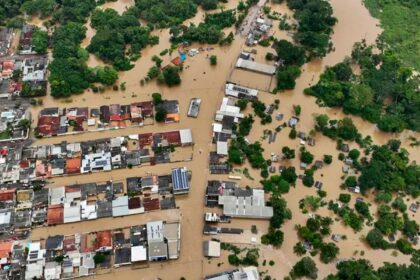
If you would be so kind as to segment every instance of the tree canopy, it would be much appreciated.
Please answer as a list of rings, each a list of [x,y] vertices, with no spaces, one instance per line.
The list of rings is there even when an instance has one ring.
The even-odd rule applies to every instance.
[[[360,116],[364,119],[377,124],[378,128],[386,132],[400,132],[406,128],[420,132],[420,111],[416,108],[420,108],[420,99],[419,90],[420,80],[418,76],[414,75],[411,69],[404,66],[394,53],[384,48],[380,45],[374,46],[369,46],[364,42],[354,44],[351,61],[347,60],[327,69],[321,76],[320,81],[315,85],[305,90],[305,93],[315,96],[324,104],[331,107],[342,107],[345,113],[349,113]],[[358,65],[361,69],[361,74],[355,75],[350,68],[351,64]]]

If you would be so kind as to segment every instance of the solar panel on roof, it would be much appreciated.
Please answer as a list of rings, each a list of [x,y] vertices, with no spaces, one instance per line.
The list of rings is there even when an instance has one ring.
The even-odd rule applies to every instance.
[[[172,170],[172,175],[173,189],[176,190],[185,190],[189,189],[188,175],[186,170],[184,169],[176,169]]]

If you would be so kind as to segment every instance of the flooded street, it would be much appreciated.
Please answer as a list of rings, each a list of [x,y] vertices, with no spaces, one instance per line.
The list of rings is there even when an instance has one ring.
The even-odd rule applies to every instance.
[[[152,31],[161,38],[159,45],[145,48],[132,70],[120,73],[118,83],[126,83],[126,91],[108,89],[103,93],[93,93],[88,90],[83,94],[73,96],[67,99],[54,99],[50,96],[44,97],[44,107],[61,107],[81,106],[98,107],[103,104],[127,103],[150,100],[153,92],[160,92],[165,99],[179,99],[181,121],[175,124],[156,124],[152,126],[40,139],[34,145],[50,144],[65,141],[71,142],[123,135],[191,128],[194,144],[194,157],[192,162],[167,164],[68,177],[50,179],[50,186],[61,186],[69,184],[110,180],[124,180],[128,177],[145,175],[147,171],[156,174],[166,174],[174,167],[185,166],[192,171],[191,191],[188,196],[176,198],[181,216],[181,255],[178,260],[159,263],[151,263],[149,268],[135,271],[129,267],[120,268],[109,274],[95,276],[90,278],[103,280],[120,279],[138,279],[151,280],[159,277],[165,280],[176,280],[183,276],[189,280],[201,279],[208,274],[219,272],[229,267],[225,251],[221,258],[210,261],[203,257],[202,241],[209,238],[202,235],[204,207],[204,196],[207,180],[218,179],[227,179],[227,176],[210,175],[208,171],[208,154],[213,150],[211,126],[216,111],[224,94],[224,86],[239,53],[244,47],[244,39],[237,35],[231,47],[203,46],[212,48],[186,60],[181,75],[182,85],[171,88],[157,85],[153,80],[141,87],[140,82],[153,64],[151,57],[170,47],[169,30]],[[376,19],[372,18],[359,0],[330,0],[338,20],[332,39],[335,50],[324,58],[304,65],[302,75],[297,81],[295,90],[274,95],[263,92],[258,93],[260,100],[267,104],[273,103],[276,98],[280,100],[279,110],[273,113],[283,113],[285,121],[293,114],[293,105],[298,104],[302,107],[301,118],[296,130],[308,133],[313,127],[313,114],[326,113],[332,118],[341,118],[345,116],[340,110],[318,107],[313,97],[305,96],[303,90],[316,82],[325,67],[339,62],[350,55],[353,44],[363,39],[372,44],[381,30]],[[316,195],[315,188],[305,188],[300,181],[285,196],[294,218],[282,226],[285,241],[280,250],[265,246],[260,247],[261,260],[275,260],[275,266],[259,267],[263,271],[268,270],[268,274],[277,279],[281,279],[289,273],[290,269],[299,258],[293,252],[293,247],[298,240],[294,224],[304,224],[308,216],[301,213],[298,201],[307,195]],[[364,257],[370,260],[376,268],[386,262],[408,263],[410,256],[400,255],[396,258],[391,255],[392,251],[374,251],[366,247],[358,238],[367,233],[368,227],[356,235],[349,227],[344,227],[339,221],[332,225],[332,232],[347,235],[347,239],[337,244],[340,248],[340,258],[352,258],[355,250],[364,251]],[[319,160],[326,154],[333,154],[333,163],[316,172],[314,178],[324,183],[324,189],[329,193],[325,200],[336,199],[340,192],[342,162],[337,160],[338,153],[332,140],[319,134],[315,137],[317,146],[307,148]],[[128,225],[165,216],[167,213],[154,212],[129,217],[87,222],[33,230],[33,236],[38,237],[63,232],[72,233],[98,227],[102,228]],[[298,150],[300,141],[288,139],[289,128],[277,134],[277,142],[270,144],[263,139],[264,157],[269,159],[271,153],[281,153],[281,147],[286,146]],[[374,143],[381,144],[397,136],[379,132],[375,126],[357,117],[352,117],[362,135],[371,135]],[[248,140],[253,141],[261,140],[264,129],[273,130],[282,123],[275,120],[269,125],[261,126],[257,117]],[[248,229],[255,223],[260,233],[268,229],[268,221],[238,220],[231,225]],[[202,102],[198,118],[187,118],[188,105],[192,97],[201,98]],[[420,159],[420,149],[407,146],[409,135],[420,135],[406,131],[398,137],[410,153],[411,159]],[[120,0],[116,2],[109,2],[102,7],[115,9],[120,13],[133,4],[133,0]],[[246,86],[259,76],[245,71],[235,74],[235,80]],[[241,186],[259,187],[259,172],[248,167],[253,180],[242,178]],[[316,255],[315,260],[319,269],[320,280],[334,271],[334,264],[323,265]],[[87,37],[81,45],[86,48],[95,32],[87,22]],[[279,30],[277,20],[272,28],[281,39],[290,39],[286,33]],[[162,66],[166,65],[179,54],[175,51],[170,55],[164,55]],[[104,64],[91,54],[88,61],[90,67]],[[261,60],[270,49],[257,46],[257,54]],[[198,23],[202,20],[204,13],[201,9],[194,18],[186,21]],[[218,66],[210,66],[209,55],[218,56]],[[333,213],[322,207],[317,213],[334,218]],[[226,9],[237,6],[238,0],[231,0],[225,5]],[[280,164],[295,166],[299,170],[298,159]],[[284,5],[273,5],[273,10],[287,11]],[[255,81],[266,87],[266,75]],[[35,117],[43,107],[34,107],[33,112]],[[252,111],[249,105],[247,113]],[[271,88],[276,84],[273,80]]]

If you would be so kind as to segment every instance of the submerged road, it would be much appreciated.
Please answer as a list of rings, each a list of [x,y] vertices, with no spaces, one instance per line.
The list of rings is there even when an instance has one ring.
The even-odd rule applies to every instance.
[[[247,37],[250,31],[253,27],[260,13],[262,8],[268,0],[260,0],[258,3],[250,8],[247,15],[244,20],[239,30],[240,30],[240,35],[243,37]]]

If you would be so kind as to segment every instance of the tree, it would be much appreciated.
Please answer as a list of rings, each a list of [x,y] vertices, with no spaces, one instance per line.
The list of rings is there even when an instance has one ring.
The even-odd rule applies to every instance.
[[[385,241],[382,234],[379,230],[374,228],[367,233],[366,240],[370,247],[374,249],[384,249],[388,248],[388,242]]]
[[[344,140],[355,140],[358,136],[359,134],[357,129],[353,122],[350,118],[345,118],[339,121],[338,120],[337,131],[337,135],[343,139]]]
[[[281,91],[284,90],[289,90],[294,89],[296,84],[295,80],[300,76],[301,72],[300,68],[298,66],[292,65],[294,66],[290,66],[282,68],[277,71],[277,89]]]
[[[333,159],[332,155],[324,155],[323,160],[323,162],[327,164],[331,164]]]
[[[243,118],[239,124],[239,127],[238,131],[239,135],[244,136],[250,135],[249,134],[251,130],[254,120],[252,116],[253,115],[248,115],[248,116]]]
[[[307,164],[311,164],[313,162],[314,158],[314,157],[309,151],[303,150],[302,149],[300,156],[301,163],[302,162]]]
[[[156,107],[155,120],[158,122],[164,122],[167,114],[167,112],[164,108],[160,107],[158,107],[157,109]]]
[[[297,136],[297,132],[295,128],[292,128],[289,134],[289,138],[291,139],[295,139]]]
[[[179,70],[178,67],[174,66],[168,66],[163,70],[163,74],[164,78],[166,84],[171,87],[172,86],[178,85],[181,83],[181,79],[179,74]]]
[[[297,175],[294,167],[292,166],[290,167],[288,167],[281,172],[281,174],[282,178],[291,184],[295,184],[295,183],[297,179]]]
[[[304,257],[294,265],[290,274],[291,274],[292,277],[302,278],[300,277],[307,277],[311,279],[316,279],[318,270],[314,261],[309,257]]]
[[[247,106],[248,102],[248,100],[244,99],[241,99],[237,100],[237,101],[235,105],[239,107],[241,111],[245,110]]]
[[[366,218],[370,218],[371,217],[368,204],[362,201],[357,201],[355,204],[355,210],[364,217]]]
[[[360,154],[359,150],[355,149],[353,149],[349,151],[349,154],[348,154],[351,159],[356,160],[357,160],[357,159],[360,155]]]
[[[293,109],[296,116],[299,116],[301,112],[301,106],[299,105],[293,105]]]
[[[293,149],[288,148],[290,147],[285,146],[282,148],[282,152],[284,156],[284,158],[289,159],[294,159],[295,157],[295,150]]]
[[[305,175],[302,180],[304,185],[308,187],[312,187],[314,183],[314,180],[313,176],[311,176]]]
[[[305,62],[305,50],[301,47],[293,45],[293,44],[286,40],[282,39],[277,42],[276,46],[276,50],[278,58],[283,61],[284,65],[288,66],[291,65],[295,65],[300,66],[304,64]]]
[[[321,252],[320,257],[321,261],[325,263],[328,263],[335,259],[337,255],[339,252],[339,248],[333,243],[322,243],[320,247]]]
[[[398,239],[396,243],[396,246],[400,252],[401,251],[404,254],[411,254],[413,250],[413,249],[410,243],[405,239]]]
[[[329,117],[325,114],[320,114],[315,117],[316,127],[319,130],[323,131],[328,125],[329,121]]]
[[[35,29],[34,33],[33,31],[32,42],[33,49],[36,53],[40,54],[43,54],[47,52],[48,44],[48,33],[39,29]]]
[[[160,93],[156,92],[152,94],[153,103],[155,106],[159,106],[158,105],[163,103],[162,95]]]
[[[96,77],[99,82],[105,85],[111,85],[115,84],[115,83],[118,78],[118,72],[112,67],[106,66],[104,67],[96,67],[94,71],[96,72]]]
[[[375,197],[375,201],[379,203],[385,203],[387,204],[392,201],[392,194],[388,192],[385,192],[381,191],[377,193]]]
[[[396,197],[392,204],[392,207],[395,209],[397,209],[402,212],[405,212],[407,208],[407,206],[404,202],[403,198],[401,196],[397,196],[399,197]]]
[[[294,253],[299,256],[301,256],[305,254],[307,253],[305,252],[307,252],[305,248],[301,242],[297,242],[293,248]]]
[[[349,203],[351,199],[351,195],[350,194],[346,194],[342,193],[339,196],[339,201],[343,202],[344,203]]]
[[[147,76],[149,79],[153,79],[158,77],[161,73],[161,72],[160,68],[156,66],[152,66],[148,71]]]
[[[261,238],[261,243],[267,245],[269,244],[274,246],[275,247],[280,247],[282,244],[284,239],[284,235],[283,232],[277,229],[274,229],[270,228],[268,233],[263,235]]]
[[[93,257],[95,264],[99,264],[104,262],[106,260],[106,256],[104,254],[100,253],[96,253],[94,257]]]
[[[362,259],[352,259],[338,262],[336,266],[338,271],[336,278],[329,278],[333,276],[331,275],[326,279],[330,280],[338,279],[353,280],[358,280],[362,279],[369,280],[380,280],[380,278],[376,276],[372,266],[369,261]]]
[[[214,66],[215,65],[217,65],[217,56],[215,55],[211,55],[210,58],[210,64]]]

